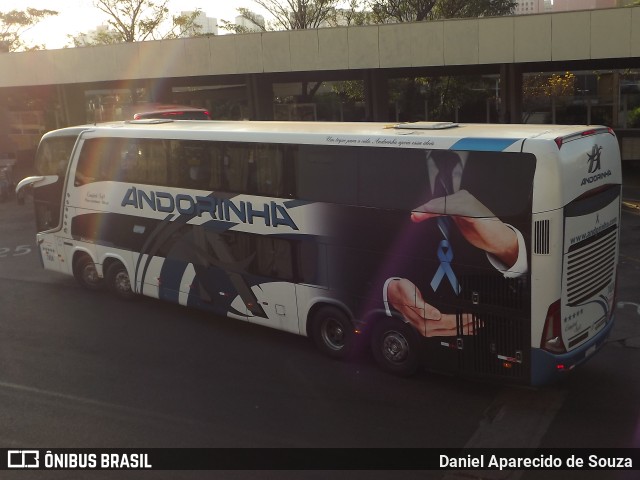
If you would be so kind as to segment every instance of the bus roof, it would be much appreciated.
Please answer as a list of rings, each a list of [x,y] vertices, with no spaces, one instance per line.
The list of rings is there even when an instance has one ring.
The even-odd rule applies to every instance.
[[[418,148],[446,148],[469,150],[499,151],[526,139],[539,139],[556,141],[587,134],[613,132],[605,127],[578,125],[496,124],[458,124],[446,122],[422,122],[397,124],[376,122],[301,122],[279,121],[213,121],[149,119],[70,127],[46,134],[47,136],[76,135],[89,130],[95,135],[118,136],[139,136],[149,138],[170,138],[197,139],[215,139],[223,141],[249,141],[277,143],[314,143],[371,146],[402,146]],[[247,137],[248,132],[252,134],[251,138]]]

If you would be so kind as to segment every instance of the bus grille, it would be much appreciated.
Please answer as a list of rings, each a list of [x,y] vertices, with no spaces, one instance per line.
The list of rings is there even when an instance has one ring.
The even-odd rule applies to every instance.
[[[618,238],[618,228],[616,224],[602,232],[590,238],[571,247],[567,256],[566,274],[567,302],[569,306],[575,306],[588,299],[600,291],[612,281],[615,274],[616,250]]]
[[[519,382],[528,383],[531,366],[530,361],[530,322],[527,317],[485,314],[473,315],[475,335],[462,338],[463,342],[460,359],[462,371],[484,378],[497,378]]]

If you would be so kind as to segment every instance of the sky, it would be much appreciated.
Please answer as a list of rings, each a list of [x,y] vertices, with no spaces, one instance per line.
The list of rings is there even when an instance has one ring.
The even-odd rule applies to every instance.
[[[105,22],[106,16],[92,5],[94,0],[0,0],[0,12],[7,12],[14,9],[23,10],[29,7],[40,9],[48,9],[58,11],[59,15],[44,20],[24,34],[24,38],[28,43],[43,44],[49,49],[62,48],[70,42],[67,36],[92,30],[100,24]],[[169,8],[171,13],[178,14],[182,11],[194,10],[198,8],[206,13],[208,17],[217,18],[220,26],[220,19],[234,21],[239,7],[245,7],[258,13],[262,13],[251,0],[169,0]],[[220,34],[227,33],[221,29]]]

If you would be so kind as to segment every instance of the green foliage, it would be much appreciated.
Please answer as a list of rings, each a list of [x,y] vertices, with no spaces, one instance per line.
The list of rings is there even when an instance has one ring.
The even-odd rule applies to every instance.
[[[371,6],[375,23],[385,23],[421,21],[431,19],[431,13],[435,6],[438,0],[371,0]]]
[[[574,95],[576,78],[574,74],[570,72],[562,74],[538,74],[525,77],[523,84],[523,93],[525,98],[536,97],[557,97]]]
[[[289,30],[314,29],[326,24],[331,25],[336,15],[336,7],[341,0],[253,0],[253,2],[269,13],[274,20],[266,24],[260,21],[258,15],[245,8],[238,9],[240,15],[251,21],[257,28],[248,28],[229,22],[223,22],[222,28],[237,33],[244,33],[248,31]],[[357,0],[351,2],[354,6],[358,4]]]
[[[4,13],[0,11],[0,53],[29,49],[29,47],[22,41],[21,36],[27,31],[40,21],[48,17],[58,15],[57,11],[42,9],[28,8],[25,10],[14,10]],[[42,46],[34,46],[30,49],[36,49],[42,48]]]
[[[500,16],[512,13],[517,3],[515,0],[371,0],[371,6],[375,23],[410,22],[451,18],[475,18],[483,16]]]
[[[238,8],[237,12],[252,24],[251,26],[240,25],[225,20],[221,20],[221,29],[229,31],[238,34],[248,33],[258,31],[267,31],[268,26],[260,16],[246,8]]]
[[[332,84],[332,91],[340,97],[342,101],[349,102],[361,102],[365,100],[364,85],[362,81],[350,80],[352,81],[343,81]]]
[[[199,9],[187,15],[170,16],[168,6],[169,0],[95,0],[94,6],[108,16],[107,24],[108,28],[91,35],[81,34],[74,37],[70,37],[74,46],[82,46],[112,44],[117,43],[129,43],[148,40],[166,39],[177,38],[183,36],[196,36],[200,34],[201,28],[196,22]]]
[[[637,107],[629,112],[628,117],[628,127],[633,128],[640,128],[640,107]]]

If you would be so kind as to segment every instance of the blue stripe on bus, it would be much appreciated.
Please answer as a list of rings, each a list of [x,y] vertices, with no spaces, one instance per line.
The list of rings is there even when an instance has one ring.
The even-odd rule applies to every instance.
[[[452,150],[483,151],[502,151],[521,139],[517,138],[513,139],[493,138],[463,138],[453,144],[450,148]]]
[[[160,299],[169,301],[179,303],[180,284],[184,274],[189,264],[187,262],[169,259],[166,259],[163,263],[160,274],[161,281],[158,287]]]

